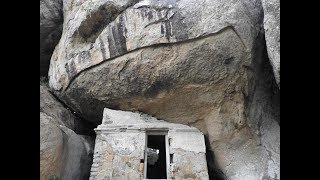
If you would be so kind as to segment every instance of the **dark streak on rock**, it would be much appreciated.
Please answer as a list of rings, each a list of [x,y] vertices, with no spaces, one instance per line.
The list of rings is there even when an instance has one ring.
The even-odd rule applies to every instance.
[[[99,38],[100,43],[100,47],[102,54],[103,60],[107,59],[106,56],[106,52],[105,48],[104,43],[101,38],[100,36]]]
[[[161,26],[161,34],[164,34],[164,28],[162,23]]]
[[[112,28],[113,40],[113,44],[115,47],[115,56],[120,55],[118,54],[122,54],[118,52],[121,51],[121,44],[119,44],[119,34],[117,30],[119,29],[114,26]]]
[[[124,35],[126,31],[126,27],[124,26],[125,22],[124,21],[124,17],[122,13],[119,17],[119,23],[115,23],[117,24],[111,28],[111,32],[113,36],[113,38],[110,38],[112,37],[108,35],[109,49],[110,53],[110,57],[114,57],[125,53],[127,52],[126,42],[126,38]]]
[[[168,41],[170,42],[171,30],[171,25],[169,20],[168,20],[164,22],[165,24],[165,28],[166,30],[165,35]]]
[[[234,57],[230,57],[230,58],[225,59],[224,64],[230,64],[233,60],[234,62]]]
[[[188,32],[187,30],[188,26],[183,20],[184,20],[184,16],[182,16],[178,11],[173,15],[172,20],[172,30],[174,35],[178,42],[179,41],[183,41],[189,39]]]
[[[153,18],[153,14],[152,11],[150,11],[146,14],[148,15],[148,20],[151,20]]]
[[[97,10],[87,15],[86,19],[85,20],[81,22],[81,24],[78,29],[79,35],[85,39],[87,41],[93,42],[96,38],[107,25],[114,20],[121,11],[119,7],[115,6],[112,2],[107,2],[99,7]]]
[[[119,18],[119,24],[117,24],[118,28],[119,37],[121,48],[121,54],[124,53],[128,52],[127,51],[126,42],[126,37],[124,35],[126,32],[127,31],[125,26],[125,22],[123,14],[121,14]]]
[[[112,36],[115,32],[114,27],[111,27],[111,34],[108,34],[108,48],[109,46],[110,57],[115,57],[117,55],[117,51],[115,46],[114,41]]]
[[[103,30],[107,26],[117,18],[119,14],[120,14],[129,7],[132,6],[138,2],[140,0],[132,0],[123,6],[120,6],[113,2],[109,1],[103,4],[96,10],[88,14],[87,15],[85,20],[81,22],[81,23],[78,29],[79,34],[82,38],[82,40],[87,41],[93,43]],[[78,35],[77,31],[72,35],[74,36]]]
[[[168,89],[173,86],[175,82],[174,82],[172,78],[168,77],[165,78],[157,80],[151,84],[150,89],[149,87],[145,93],[145,96],[148,97],[153,97],[157,95],[160,91]]]
[[[69,69],[68,63],[65,64],[66,73],[69,75],[70,70]]]

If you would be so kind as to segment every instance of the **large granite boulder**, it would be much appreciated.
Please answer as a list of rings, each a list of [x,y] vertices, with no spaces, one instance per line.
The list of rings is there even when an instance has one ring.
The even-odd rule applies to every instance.
[[[117,107],[124,106],[129,103],[128,97],[137,98],[155,97],[162,90],[169,89],[168,84],[198,90],[198,85],[209,84],[215,89],[219,89],[218,84],[223,85],[222,81],[232,85],[226,85],[220,88],[228,88],[230,92],[238,83],[237,92],[245,84],[246,72],[252,60],[252,53],[254,42],[259,32],[262,21],[262,6],[260,1],[198,1],[182,0],[178,1],[172,0],[158,1],[154,0],[142,1],[133,5],[133,1],[126,0],[120,1],[101,0],[97,1],[66,1],[63,5],[65,21],[62,37],[52,56],[49,74],[49,83],[57,95],[71,107],[82,114],[86,119],[98,124],[101,120],[100,116],[104,107]]]
[[[63,19],[63,11],[62,0],[40,0],[40,75],[43,76],[47,76],[47,74],[49,69],[50,59],[54,49],[56,45],[57,45],[62,33]]]
[[[44,180],[56,175],[59,176],[62,168],[62,163],[63,141],[63,135],[61,131],[57,125],[53,123],[52,124],[53,119],[49,116],[44,113],[40,112],[40,179]]]
[[[273,68],[275,78],[280,89],[280,0],[262,0],[263,7],[264,13],[264,22],[265,36],[270,62]]]
[[[101,123],[103,108],[108,108],[143,112],[167,121],[195,126],[209,137],[209,145],[219,166],[228,179],[279,179],[279,125],[276,107],[272,110],[273,96],[277,91],[270,95],[270,86],[260,73],[267,71],[267,57],[263,56],[264,39],[260,36],[263,29],[263,7],[259,0],[228,1],[220,0],[203,1],[193,0],[145,0],[141,1],[125,0],[118,1],[106,0],[92,0],[86,1],[76,0],[64,2],[64,29],[61,39],[52,56],[49,72],[49,84],[55,94],[67,105],[87,120],[97,125]]]
[[[52,178],[58,178],[62,180],[77,179],[88,179],[93,155],[93,137],[85,135],[79,135],[74,132],[74,123],[71,121],[77,119],[66,109],[64,109],[60,103],[52,97],[45,86],[40,86],[40,159],[40,179],[46,180]]]

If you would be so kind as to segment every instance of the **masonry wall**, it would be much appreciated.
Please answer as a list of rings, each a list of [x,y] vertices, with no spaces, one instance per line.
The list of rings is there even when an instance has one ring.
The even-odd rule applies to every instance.
[[[207,180],[209,179],[205,153],[205,148],[204,137],[202,133],[198,132],[179,132],[169,131],[168,136],[170,145],[169,148],[169,153],[173,155],[173,159],[170,169],[171,169],[170,174],[172,179],[178,179]]]
[[[145,137],[145,133],[141,132],[134,133],[120,132],[119,133],[105,134],[97,134],[94,155],[93,163],[91,171],[90,180],[110,180],[112,177],[112,180],[134,180],[143,179],[143,174],[139,171],[140,159],[144,159]]]
[[[138,113],[113,110],[105,108],[103,118],[102,124],[95,129],[97,135],[95,145],[93,162],[90,176],[90,180],[139,180],[144,178],[143,169],[140,169],[140,160],[144,159],[144,155],[146,139],[146,131],[160,132],[165,130],[169,133],[167,134],[169,147],[167,148],[169,156],[166,161],[170,163],[168,169],[168,179],[183,180],[209,180],[205,151],[205,143],[203,134],[197,129],[186,125],[171,123]]]
[[[144,159],[145,139],[145,132],[138,132],[97,133],[93,164],[92,166],[90,180],[108,180],[112,178],[114,180],[125,180],[123,179],[132,180],[143,179],[143,172],[139,172],[140,159]],[[206,162],[204,139],[202,133],[194,132],[174,132],[168,131],[169,145],[169,154],[172,154],[172,163],[170,163],[169,179],[198,179],[204,180],[209,179]]]

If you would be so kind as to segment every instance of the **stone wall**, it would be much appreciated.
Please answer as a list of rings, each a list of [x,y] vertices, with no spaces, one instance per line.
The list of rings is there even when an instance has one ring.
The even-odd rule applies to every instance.
[[[90,180],[111,179],[140,179],[144,176],[139,172],[140,159],[144,159],[145,134],[141,132],[134,133],[130,133],[118,132],[120,133],[105,134],[101,133],[97,134],[95,147],[93,164],[91,170]]]
[[[208,171],[206,161],[205,150],[204,137],[202,133],[196,132],[190,132],[168,131],[168,138],[172,140],[170,144],[169,149],[170,154],[173,154],[173,164],[171,164],[171,178],[174,179],[202,179],[200,180],[208,179]]]
[[[164,130],[168,131],[167,135],[169,147],[167,149],[172,157],[172,162],[166,162],[169,164],[168,171],[169,179],[209,179],[206,161],[204,136],[200,131],[195,128],[184,125],[169,123],[163,121],[159,121],[152,117],[136,113],[105,109],[103,123],[95,129],[97,132],[93,164],[91,170],[90,180],[101,179],[144,179],[144,171],[139,168],[141,159],[144,159],[144,155],[146,144],[146,134],[149,131],[155,130],[159,131]]]

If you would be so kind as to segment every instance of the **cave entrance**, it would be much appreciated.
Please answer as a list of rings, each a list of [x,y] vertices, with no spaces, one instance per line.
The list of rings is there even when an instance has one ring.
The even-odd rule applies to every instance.
[[[147,179],[167,179],[168,155],[168,147],[167,132],[147,132],[146,134],[146,138],[145,159],[145,167],[144,178]]]

